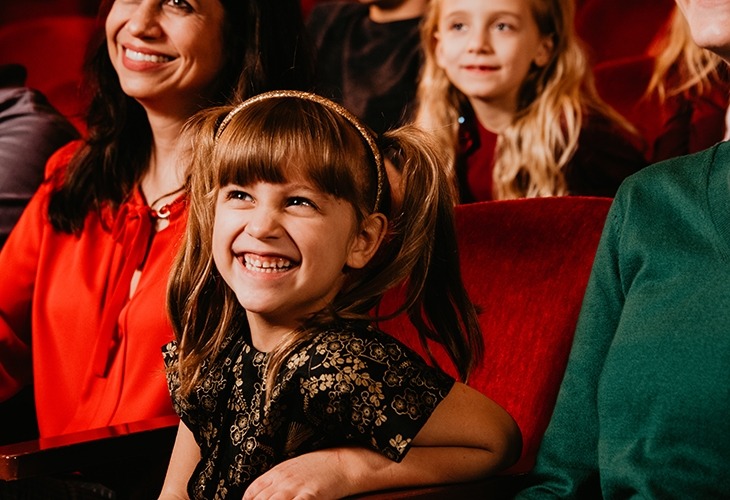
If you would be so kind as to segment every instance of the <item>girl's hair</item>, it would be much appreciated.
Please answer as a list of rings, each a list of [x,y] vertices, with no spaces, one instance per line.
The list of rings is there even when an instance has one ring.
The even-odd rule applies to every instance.
[[[85,88],[88,92],[89,104],[86,117],[87,139],[72,159],[49,203],[49,218],[55,229],[71,233],[81,231],[88,211],[101,209],[104,205],[117,206],[124,201],[147,168],[152,148],[152,134],[146,113],[139,103],[124,93],[108,54],[104,22],[115,0],[103,0],[99,12],[99,27],[89,47],[85,67]],[[309,46],[304,38],[304,27],[298,0],[245,0],[215,0],[221,2],[224,9],[223,45],[227,51],[222,72],[216,80],[217,88],[211,90],[208,105],[221,105],[236,99],[240,100],[260,92],[278,88],[308,88],[312,81],[313,67]]]
[[[493,173],[494,197],[498,199],[561,195],[568,194],[564,168],[577,149],[579,136],[585,115],[596,114],[605,116],[627,131],[634,132],[633,128],[625,119],[599,98],[586,54],[574,30],[574,3],[562,0],[528,0],[540,34],[551,37],[553,44],[551,59],[543,68],[533,65],[519,91],[516,115],[511,124],[500,134]],[[442,146],[451,152],[451,182],[456,183],[455,167],[458,139],[459,117],[469,112],[470,105],[467,97],[450,82],[446,74],[437,64],[435,55],[436,37],[443,0],[432,0],[423,21],[421,33],[425,59],[417,92],[416,122],[428,130],[433,130]]]
[[[723,59],[716,54],[700,47],[693,41],[687,21],[679,9],[675,5],[669,24],[666,36],[662,37],[656,47],[657,54],[655,60],[652,77],[647,87],[646,95],[656,94],[662,102],[672,96],[683,94],[689,97],[703,95],[711,91],[714,85],[727,86],[727,69]]]
[[[377,144],[368,130],[342,107],[314,94],[292,91],[274,91],[251,99],[236,108],[222,107],[202,111],[190,122],[187,132],[192,134],[194,156],[191,169],[190,211],[185,242],[174,265],[168,291],[168,307],[178,342],[181,393],[188,394],[200,380],[202,362],[214,359],[231,336],[248,330],[245,312],[216,269],[212,255],[212,233],[218,189],[230,183],[245,185],[257,181],[278,183],[303,176],[324,192],[351,203],[359,224],[375,210],[389,216],[388,234],[375,256],[363,270],[349,269],[345,285],[327,308],[311,316],[271,353],[267,367],[267,395],[274,386],[278,371],[289,355],[328,325],[343,320],[374,321],[373,312],[384,292],[403,283],[405,291],[405,302],[393,315],[407,311],[427,348],[426,337],[443,343],[463,379],[481,358],[483,347],[475,310],[465,292],[460,275],[453,214],[454,201],[439,164],[443,159],[428,134],[410,125],[388,133]],[[388,158],[400,172],[404,192],[398,215],[390,214],[389,190],[380,155]]]

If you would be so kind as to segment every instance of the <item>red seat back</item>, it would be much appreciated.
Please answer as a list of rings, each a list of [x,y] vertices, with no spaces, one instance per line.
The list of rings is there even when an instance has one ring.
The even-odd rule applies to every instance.
[[[65,16],[41,17],[17,21],[9,24],[0,25],[0,64],[16,63],[25,66],[27,70],[27,86],[41,91],[53,106],[70,119],[79,130],[84,130],[82,115],[84,108],[81,91],[83,63],[88,44],[97,25],[96,18],[78,15]]]
[[[646,54],[650,49],[657,33],[661,32],[675,5],[674,0],[576,0],[575,23],[576,33],[586,45],[593,64],[629,57],[630,58]]]
[[[480,320],[485,346],[485,361],[471,377],[469,383],[504,407],[516,420],[523,434],[524,447],[520,461],[508,472],[519,473],[531,470],[542,437],[551,415],[570,349],[578,316],[597,245],[611,200],[607,198],[562,197],[483,202],[457,207],[457,229],[462,275],[471,298],[481,309]],[[415,331],[405,316],[402,315],[379,326],[423,354]],[[439,364],[454,376],[455,370],[440,346],[431,346]],[[400,299],[398,292],[391,292],[384,299],[381,311],[392,311]]]

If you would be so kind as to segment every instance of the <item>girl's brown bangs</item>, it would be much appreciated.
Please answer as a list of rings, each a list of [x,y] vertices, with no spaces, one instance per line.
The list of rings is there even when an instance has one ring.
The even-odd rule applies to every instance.
[[[307,179],[323,192],[354,202],[356,182],[350,169],[358,151],[361,158],[365,152],[363,145],[353,133],[358,134],[347,122],[339,123],[338,117],[316,105],[299,100],[295,102],[296,106],[283,100],[258,102],[250,108],[240,112],[229,125],[217,144],[212,164],[218,166],[218,187],[229,184],[246,185],[258,182],[283,183],[298,179]]]

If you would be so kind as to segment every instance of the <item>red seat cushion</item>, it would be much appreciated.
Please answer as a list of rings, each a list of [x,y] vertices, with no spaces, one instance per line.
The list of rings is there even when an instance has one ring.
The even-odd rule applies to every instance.
[[[551,415],[569,352],[578,316],[597,245],[611,200],[607,198],[562,197],[485,202],[458,206],[456,211],[459,250],[463,279],[472,300],[481,308],[480,319],[485,349],[485,360],[471,377],[469,384],[499,403],[515,418],[522,432],[524,444],[521,459],[509,472],[526,472],[532,468],[541,439]],[[415,331],[406,317],[402,315],[379,326],[423,354]],[[440,346],[432,346],[438,363],[454,376],[455,370]],[[384,297],[381,311],[392,311],[400,299],[398,292],[391,292]]]

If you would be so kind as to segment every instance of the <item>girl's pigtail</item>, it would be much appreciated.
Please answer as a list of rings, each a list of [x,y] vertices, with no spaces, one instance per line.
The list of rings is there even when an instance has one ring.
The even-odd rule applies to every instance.
[[[383,272],[392,276],[405,272],[405,300],[401,309],[406,311],[417,330],[422,343],[433,363],[435,361],[426,339],[437,341],[445,347],[461,378],[466,380],[470,372],[483,357],[483,345],[476,310],[465,291],[461,277],[454,219],[454,209],[457,194],[444,166],[447,160],[430,135],[410,125],[387,133],[383,136],[383,149],[392,166],[400,174],[401,196],[400,213],[392,215],[394,236],[393,245],[399,245],[398,252]]]
[[[440,203],[439,211],[432,238],[433,245],[430,264],[425,277],[420,298],[408,312],[410,320],[423,335],[444,345],[462,380],[467,381],[470,374],[483,357],[483,341],[475,307],[470,300],[465,290],[461,276],[456,234],[453,218],[453,208]],[[428,350],[426,342],[422,336],[422,341]],[[449,335],[440,334],[446,331]],[[429,356],[433,358],[429,350]]]

